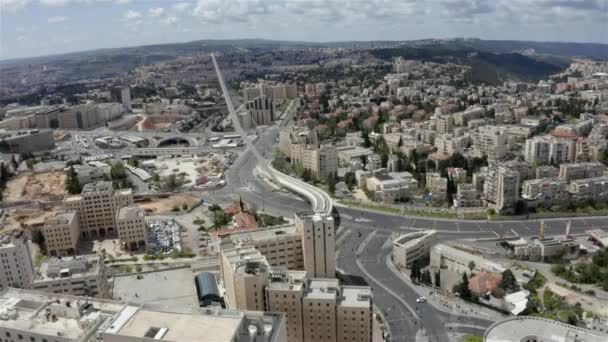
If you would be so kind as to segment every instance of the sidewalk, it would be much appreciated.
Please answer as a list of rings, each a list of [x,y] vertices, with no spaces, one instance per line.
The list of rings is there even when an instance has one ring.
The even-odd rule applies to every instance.
[[[390,260],[390,255],[386,259],[387,265],[392,272],[398,276],[411,288],[418,293],[419,296],[425,296],[427,299],[427,305],[431,305],[438,310],[448,314],[462,316],[472,316],[481,319],[490,320],[494,321],[506,318],[507,316],[493,310],[480,306],[474,305],[454,296],[441,294],[439,289],[428,287],[427,286],[414,284],[408,276],[396,269]],[[460,323],[465,324],[466,322],[466,318]]]

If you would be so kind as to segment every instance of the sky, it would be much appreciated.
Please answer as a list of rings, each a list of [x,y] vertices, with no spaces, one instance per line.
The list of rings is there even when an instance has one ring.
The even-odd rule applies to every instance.
[[[608,0],[186,0],[0,0],[0,60],[96,49],[209,39],[258,38],[301,41],[402,40],[433,38],[473,37],[482,39],[587,42],[608,43]]]

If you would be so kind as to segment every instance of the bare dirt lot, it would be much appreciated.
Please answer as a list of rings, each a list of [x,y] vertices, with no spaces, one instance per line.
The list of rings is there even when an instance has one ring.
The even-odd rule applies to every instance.
[[[167,198],[154,198],[149,200],[141,201],[137,201],[137,205],[145,210],[147,214],[160,214],[172,212],[178,212],[173,209],[177,208],[182,211],[185,204],[189,208],[193,205],[198,202],[198,198],[196,196],[188,194],[182,194],[180,195],[174,195]]]
[[[46,220],[54,216],[57,210],[44,210],[36,208],[34,209],[23,208],[8,210],[4,227],[10,230],[13,229],[22,229],[39,228],[43,226]]]
[[[7,202],[11,202],[29,200],[33,200],[46,201],[60,199],[66,195],[65,184],[66,176],[64,171],[53,171],[52,172],[40,173],[36,174],[32,173],[25,173],[18,175],[7,182],[6,187],[3,193],[3,200]]]

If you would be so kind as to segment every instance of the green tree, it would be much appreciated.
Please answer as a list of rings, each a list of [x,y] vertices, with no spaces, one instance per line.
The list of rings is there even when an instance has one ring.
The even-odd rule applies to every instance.
[[[124,179],[127,177],[126,170],[122,162],[118,162],[114,163],[111,168],[111,172],[110,172],[112,180],[119,180]]]
[[[509,293],[519,291],[520,288],[513,273],[510,269],[506,269],[502,274],[502,279],[500,285],[501,289],[502,288]]]
[[[336,180],[333,173],[327,176],[327,178],[328,190],[331,196],[332,194],[332,197],[335,193],[336,187]]]
[[[475,269],[476,265],[474,261],[470,261],[468,265],[468,269],[469,268],[471,272]]]
[[[79,181],[76,173],[72,165],[68,170],[66,180],[66,190],[67,190],[69,194],[80,194],[82,190],[82,187]]]

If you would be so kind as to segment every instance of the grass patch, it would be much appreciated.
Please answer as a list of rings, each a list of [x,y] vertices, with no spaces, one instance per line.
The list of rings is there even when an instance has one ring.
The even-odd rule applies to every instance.
[[[482,336],[474,335],[468,335],[464,337],[464,342],[483,342],[483,338]]]

